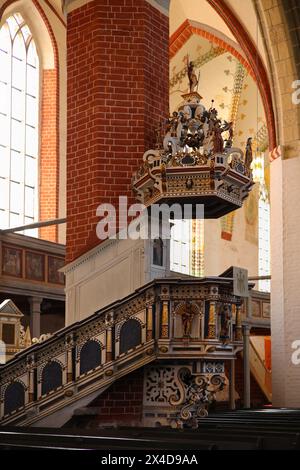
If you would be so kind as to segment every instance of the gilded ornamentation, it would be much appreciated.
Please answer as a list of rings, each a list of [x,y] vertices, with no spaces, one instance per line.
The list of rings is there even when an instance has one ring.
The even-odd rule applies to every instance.
[[[175,423],[192,425],[194,419],[198,420],[207,408],[206,392],[212,393],[212,381],[209,377],[225,373],[217,357],[223,340],[216,336],[216,304],[239,304],[240,298],[233,295],[231,284],[219,278],[190,280],[181,279],[180,283],[175,279],[157,280],[126,298],[80,322],[70,326],[42,342],[34,345],[20,353],[17,359],[0,366],[1,411],[5,400],[5,391],[8,385],[16,381],[24,384],[25,396],[25,406],[19,410],[15,410],[8,416],[1,416],[1,424],[7,424],[18,418],[20,423],[37,423],[41,417],[39,409],[40,391],[40,384],[44,367],[50,362],[58,362],[63,372],[62,385],[47,397],[43,396],[43,404],[47,403],[47,414],[51,414],[61,397],[65,397],[60,403],[68,403],[90,392],[86,375],[80,375],[80,350],[90,340],[94,340],[101,344],[101,367],[93,370],[91,384],[92,388],[105,386],[125,373],[141,367],[153,360],[168,363],[157,366],[170,371],[165,377],[165,384],[160,377],[160,385],[152,383],[153,391],[161,388],[161,393],[165,398],[161,404],[166,407],[167,425],[177,416]],[[141,338],[137,347],[124,353],[121,358],[113,347],[113,341],[117,344],[120,325],[129,318],[137,320],[141,325]],[[190,341],[195,341],[198,355],[206,358],[197,369],[197,374],[192,374],[193,351],[189,351],[185,344]],[[203,341],[204,328],[209,327],[215,342]],[[180,378],[178,373],[183,367],[175,364],[179,360],[185,365],[187,381]],[[204,315],[206,301],[211,303],[210,319]],[[198,377],[204,374],[211,384],[206,388]],[[160,338],[154,337],[155,325],[161,324]],[[77,393],[70,397],[68,390],[76,386]],[[236,335],[241,324],[237,313],[236,326]],[[235,354],[236,348],[231,353],[228,348],[228,354]],[[154,399],[153,406],[157,408],[157,403]],[[192,338],[185,342],[181,338]],[[171,386],[167,391],[162,388]],[[39,386],[34,378],[38,378]]]
[[[132,188],[138,200],[147,206],[151,205],[157,202],[166,202],[170,205],[173,198],[177,202],[189,202],[189,198],[197,198],[198,203],[206,203],[208,198],[216,203],[220,202],[220,216],[242,206],[244,200],[248,195],[253,184],[250,168],[251,152],[249,139],[245,157],[241,150],[233,147],[233,135],[234,121],[223,121],[219,116],[213,100],[210,108],[206,109],[201,102],[202,98],[198,92],[199,79],[196,75],[194,69],[194,62],[188,62],[187,69],[190,91],[182,96],[184,103],[157,129],[157,142],[156,149],[146,151],[143,157],[143,163],[133,176],[132,181]],[[205,214],[205,218],[216,217],[209,210],[210,205],[208,203]],[[244,74],[239,73],[237,80],[240,89]]]
[[[208,333],[208,338],[211,339],[215,339],[216,337],[216,303],[214,302],[210,302],[209,310],[209,314]]]
[[[164,338],[168,338],[169,334],[169,308],[168,301],[163,301],[162,310],[161,329],[161,337]]]

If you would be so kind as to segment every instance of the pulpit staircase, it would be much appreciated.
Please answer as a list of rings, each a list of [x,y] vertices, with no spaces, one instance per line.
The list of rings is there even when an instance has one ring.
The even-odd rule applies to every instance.
[[[0,366],[1,425],[59,427],[63,426],[71,417],[75,409],[85,406],[109,387],[116,380],[152,362],[161,363],[191,363],[203,360],[208,361],[223,361],[233,359],[242,348],[240,309],[241,299],[233,294],[233,278],[215,277],[213,278],[172,278],[152,281],[125,298],[115,302],[85,319],[59,331],[43,342],[27,348],[5,364]],[[192,326],[188,335],[184,336],[177,318],[181,316],[187,303],[192,312]],[[224,329],[221,325],[222,305],[230,305],[236,316],[228,324],[228,336],[224,342]]]

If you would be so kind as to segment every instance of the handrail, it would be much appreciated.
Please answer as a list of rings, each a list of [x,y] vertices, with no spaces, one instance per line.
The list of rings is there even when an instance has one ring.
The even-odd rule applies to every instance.
[[[228,341],[225,347],[220,336],[217,304],[240,304],[240,298],[232,294],[232,278],[197,278],[189,279],[180,277],[153,280],[121,300],[117,300],[86,318],[62,329],[43,342],[35,344],[19,353],[5,364],[0,366],[0,424],[14,423],[31,424],[63,407],[103,389],[122,376],[160,357],[171,359],[203,357],[216,359],[216,349],[223,350],[221,357],[231,359],[242,346],[239,337],[232,336],[232,328],[228,327]],[[178,337],[178,324],[175,320],[176,315],[180,316],[188,303],[192,302],[192,313],[203,326],[195,328],[196,335],[188,339],[195,347],[188,349]],[[134,322],[129,328],[135,331],[134,342],[123,327],[130,320]],[[206,302],[210,302],[209,315],[204,315]],[[92,348],[92,356],[84,352],[88,348]],[[9,397],[14,393],[13,404]]]
[[[194,278],[174,277],[158,279],[153,280],[144,285],[122,299],[119,299],[104,307],[90,316],[82,320],[76,322],[59,330],[51,335],[51,337],[47,339],[47,345],[55,341],[56,339],[64,337],[66,333],[72,332],[79,327],[91,322],[99,317],[99,315],[103,315],[111,310],[119,307],[140,294],[144,293],[152,287],[154,288],[160,285],[170,284],[171,285],[184,285],[189,284],[194,285],[201,284],[223,284],[228,287],[232,285],[233,278],[221,277],[217,277]],[[36,352],[44,347],[46,342],[36,343],[26,349],[19,352],[5,364],[0,364],[0,371],[3,371],[8,365],[8,367],[16,361],[32,352]]]

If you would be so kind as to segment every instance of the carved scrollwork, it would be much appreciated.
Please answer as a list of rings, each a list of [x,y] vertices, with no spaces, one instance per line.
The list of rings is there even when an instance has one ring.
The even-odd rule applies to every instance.
[[[178,418],[179,422],[181,421],[194,428],[198,427],[198,421],[208,415],[208,406],[215,401],[216,393],[224,389],[225,383],[225,377],[217,374],[211,376],[206,374],[195,375],[190,372],[185,374],[182,380],[185,384],[185,400],[180,410]],[[180,371],[181,375],[182,371]]]

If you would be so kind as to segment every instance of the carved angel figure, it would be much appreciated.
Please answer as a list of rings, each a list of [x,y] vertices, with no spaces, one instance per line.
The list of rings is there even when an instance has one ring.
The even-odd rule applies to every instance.
[[[221,311],[221,324],[220,339],[223,343],[227,343],[229,341],[230,337],[230,330],[231,314],[231,310],[229,306],[230,305],[224,305]]]

